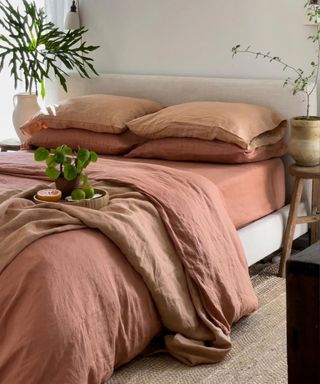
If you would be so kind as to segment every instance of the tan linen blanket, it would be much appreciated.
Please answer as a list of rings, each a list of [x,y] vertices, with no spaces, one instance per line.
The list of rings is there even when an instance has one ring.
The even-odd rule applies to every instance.
[[[246,262],[237,234],[226,212],[219,192],[213,184],[204,178],[184,172],[179,172],[163,167],[101,159],[90,171],[90,176],[97,180],[100,188],[105,188],[110,196],[110,203],[99,211],[53,203],[35,204],[26,198],[34,193],[35,189],[13,194],[4,189],[0,195],[0,242],[2,249],[0,260],[1,270],[6,273],[16,260],[12,261],[21,251],[32,246],[36,249],[37,239],[48,240],[55,233],[65,232],[71,236],[68,241],[77,243],[77,229],[86,228],[98,229],[117,245],[136,272],[141,276],[151,295],[163,325],[169,331],[165,337],[166,350],[185,363],[194,364],[220,361],[230,349],[231,345],[229,336],[231,325],[241,317],[250,313],[256,308],[257,303],[248,274]],[[0,173],[18,175],[26,177],[43,177],[43,168],[29,160],[31,155],[27,153],[15,157],[11,155],[2,158],[0,162]],[[113,365],[119,365],[124,359],[120,360]],[[1,356],[0,352],[0,379],[1,375]],[[93,248],[92,254],[99,252]],[[105,375],[110,374],[110,366]]]

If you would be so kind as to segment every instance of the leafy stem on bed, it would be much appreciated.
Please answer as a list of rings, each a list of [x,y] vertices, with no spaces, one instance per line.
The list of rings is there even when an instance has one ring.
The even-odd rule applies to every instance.
[[[307,105],[305,118],[309,119],[316,118],[311,116],[310,115],[310,97],[316,89],[317,83],[319,78],[320,62],[320,7],[310,0],[305,5],[309,21],[315,24],[316,28],[316,32],[308,37],[316,45],[317,55],[315,61],[311,61],[308,73],[306,73],[303,69],[294,66],[287,63],[278,56],[272,55],[270,51],[266,52],[263,52],[252,50],[250,45],[244,50],[240,44],[235,45],[232,49],[232,57],[239,53],[243,53],[255,56],[256,59],[260,58],[265,59],[272,63],[276,63],[281,65],[284,71],[290,70],[296,77],[287,77],[284,82],[284,86],[291,86],[293,95],[294,95],[300,92],[306,96]]]
[[[85,186],[88,182],[88,176],[82,171],[92,162],[96,162],[98,158],[97,154],[94,152],[84,148],[79,148],[79,150],[74,152],[72,150],[68,145],[62,145],[54,149],[49,150],[43,147],[38,147],[34,154],[34,159],[37,161],[45,161],[47,167],[45,172],[48,177],[53,180],[57,180],[59,178],[63,178],[68,181],[71,181],[80,176],[82,182]]]
[[[53,23],[46,20],[46,15],[43,8],[38,8],[34,1],[22,0],[23,10],[19,7],[15,8],[8,0],[0,0],[0,26],[4,30],[0,37],[0,73],[7,63],[16,89],[19,82],[23,82],[27,93],[40,92],[41,96],[45,97],[45,79],[50,79],[52,75],[56,77],[65,91],[67,91],[66,78],[70,75],[66,72],[74,70],[78,72],[80,76],[90,78],[90,72],[98,75],[93,65],[93,59],[88,54],[100,47],[89,45],[83,41],[83,37],[87,30],[83,27],[65,32],[60,30]]]

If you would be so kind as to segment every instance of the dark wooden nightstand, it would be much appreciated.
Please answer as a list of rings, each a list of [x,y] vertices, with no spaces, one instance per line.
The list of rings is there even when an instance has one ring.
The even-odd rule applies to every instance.
[[[283,276],[285,271],[285,264],[291,253],[293,238],[296,224],[301,224],[308,223],[311,227],[311,244],[315,243],[319,238],[320,207],[320,166],[310,167],[302,167],[295,165],[291,165],[289,168],[289,173],[296,178],[295,179],[294,187],[290,206],[290,210],[288,220],[284,237],[281,260],[279,270],[279,276]],[[299,217],[297,217],[298,209],[300,203],[305,180],[312,179],[312,206],[310,215]]]
[[[0,150],[1,152],[14,151],[19,151],[21,147],[21,144],[18,139],[11,138],[1,141],[0,142]]]
[[[319,368],[320,350],[320,334],[319,330],[320,324],[320,242],[317,242],[289,259],[286,266],[287,314],[287,331],[288,383],[293,384],[310,383],[320,383],[320,372]]]

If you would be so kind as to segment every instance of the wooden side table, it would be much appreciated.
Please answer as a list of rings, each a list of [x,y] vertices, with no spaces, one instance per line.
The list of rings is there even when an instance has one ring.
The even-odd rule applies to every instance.
[[[294,187],[290,207],[289,215],[283,242],[282,253],[279,270],[279,276],[284,276],[286,262],[291,253],[293,238],[296,224],[301,224],[308,223],[311,227],[311,244],[315,243],[319,237],[320,207],[320,166],[310,167],[302,167],[295,165],[291,165],[289,168],[289,173],[295,177]],[[304,184],[307,179],[312,179],[312,201],[311,214],[306,216],[297,217],[297,213],[303,190]]]
[[[7,140],[0,141],[0,151],[3,152],[12,151],[16,151],[20,150],[21,146],[21,143],[16,139],[5,139]]]

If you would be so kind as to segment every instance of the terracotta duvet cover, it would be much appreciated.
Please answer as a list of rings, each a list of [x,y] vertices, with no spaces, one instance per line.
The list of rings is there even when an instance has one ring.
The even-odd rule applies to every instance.
[[[257,302],[248,274],[246,262],[237,233],[227,213],[219,191],[212,182],[200,176],[159,166],[101,159],[90,169],[89,176],[99,188],[103,188],[109,193],[109,204],[99,211],[53,203],[34,204],[30,198],[44,181],[42,166],[34,162],[32,153],[1,154],[0,163],[0,382],[17,384],[58,383],[70,384],[101,383],[111,375],[114,368],[128,361],[146,348],[156,335],[160,341],[160,349],[167,351],[181,361],[190,365],[221,361],[231,348],[230,331],[233,323],[256,308]]]

